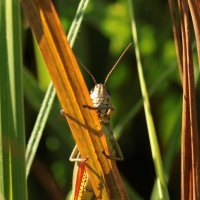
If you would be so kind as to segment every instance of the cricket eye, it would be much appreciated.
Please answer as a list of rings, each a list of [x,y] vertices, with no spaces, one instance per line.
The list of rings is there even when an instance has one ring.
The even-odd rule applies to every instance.
[[[94,88],[93,88],[90,90],[90,94],[92,94],[94,90]]]

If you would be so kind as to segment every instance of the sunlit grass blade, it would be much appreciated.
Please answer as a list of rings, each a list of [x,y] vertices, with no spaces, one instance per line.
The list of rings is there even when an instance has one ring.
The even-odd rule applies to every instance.
[[[167,188],[164,170],[163,169],[163,164],[162,164],[160,152],[156,135],[156,133],[150,106],[148,94],[144,77],[143,72],[140,56],[137,34],[136,23],[135,24],[133,5],[131,0],[129,0],[129,7],[130,11],[131,25],[133,38],[133,42],[135,46],[137,65],[141,90],[143,98],[144,107],[147,124],[148,131],[151,148],[153,160],[155,168],[157,181],[157,185],[159,193],[159,199],[169,199],[168,189]]]
[[[36,63],[37,70],[38,82],[39,87],[43,90],[46,90],[47,88],[50,84],[50,77],[48,73],[48,70],[46,69],[46,65],[44,60],[42,56],[36,40],[35,39],[33,35],[33,41],[34,51]]]
[[[44,58],[56,90],[60,102],[67,116],[68,123],[82,157],[85,158],[89,156],[86,165],[86,169],[91,181],[95,194],[98,198],[106,200],[112,198],[117,200],[120,199],[128,199],[125,189],[122,183],[121,178],[114,162],[112,162],[105,157],[102,153],[104,151],[109,154],[107,141],[102,129],[96,112],[89,109],[85,109],[84,105],[93,106],[89,94],[89,93],[75,58],[73,54],[59,20],[57,14],[51,1],[47,0],[45,1],[37,1],[37,3],[33,0],[22,0],[21,2],[25,14],[34,33]]]
[[[5,0],[7,1],[0,1],[0,44],[1,54],[0,65],[1,69],[0,78],[0,99],[1,107],[0,111],[1,129],[1,158],[0,184],[1,194],[7,199],[20,199],[24,200],[27,199],[27,194],[25,174],[25,144],[24,121],[23,99],[22,78],[22,57],[21,34],[21,26],[20,19],[21,21],[19,1]]]
[[[167,149],[165,154],[163,158],[163,163],[166,175],[166,180],[167,184],[169,181],[170,175],[169,177],[173,164],[173,162],[178,152],[180,152],[180,147],[181,147],[180,143],[181,129],[181,111],[182,111],[181,107],[177,110],[178,116],[177,114],[177,119],[174,127],[172,131],[171,138],[168,140],[170,141],[168,145],[167,144]],[[156,182],[155,180],[154,184],[150,199],[152,200],[160,198],[159,197],[159,192],[157,189]]]
[[[42,104],[32,132],[30,138],[28,142],[26,153],[26,163],[27,167],[26,176],[28,177],[33,160],[39,144],[42,134],[48,118],[56,93],[55,92],[52,82],[51,82],[48,88]],[[74,45],[75,39],[77,35],[86,9],[89,2],[89,0],[82,0],[79,4],[76,14],[69,31],[68,35],[68,39],[71,47]]]

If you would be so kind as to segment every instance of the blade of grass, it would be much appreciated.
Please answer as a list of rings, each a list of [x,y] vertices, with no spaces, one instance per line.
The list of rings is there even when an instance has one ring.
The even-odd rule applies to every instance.
[[[0,49],[4,49],[5,50],[1,52],[1,56],[5,59],[0,59],[0,67],[1,71],[0,76],[0,123],[0,135],[0,143],[1,141],[0,148],[1,152],[0,153],[0,191],[3,197],[4,195],[5,197],[5,193],[8,192],[5,185],[9,183],[9,175],[8,170],[7,170],[9,165],[8,160],[5,154],[5,148],[3,148],[3,146],[5,142],[5,137],[3,134],[4,131],[10,127],[6,124],[4,122],[5,114],[7,117],[7,112],[5,108],[7,108],[7,99],[8,94],[6,93],[7,89],[7,79],[6,75],[7,73],[8,75],[6,66],[8,66],[7,44],[6,41],[6,24],[5,20],[6,16],[5,11],[5,1],[0,1]],[[4,172],[4,166],[6,167]]]
[[[0,21],[1,19],[0,26],[1,33],[0,36],[0,49],[4,49],[1,53],[2,59],[0,59],[1,73],[0,72],[1,110],[1,136],[2,142],[1,163],[3,166],[3,175],[1,173],[1,181],[3,176],[3,181],[1,183],[1,188],[3,188],[2,194],[4,195],[6,199],[27,199],[27,195],[25,173],[25,144],[24,121],[22,79],[22,62],[21,31],[19,2],[17,1],[5,0],[7,1],[0,1]]]
[[[169,196],[165,178],[165,174],[163,168],[163,164],[162,164],[160,152],[157,139],[156,134],[155,128],[152,116],[151,111],[148,94],[144,77],[142,67],[138,43],[137,35],[136,22],[135,24],[133,5],[131,0],[128,1],[129,5],[131,22],[133,40],[135,47],[136,57],[138,70],[139,78],[143,100],[145,113],[150,142],[152,153],[153,160],[157,177],[157,185],[159,193],[160,194],[159,199],[169,199]]]
[[[171,139],[168,140],[170,141],[167,147],[167,149],[163,159],[163,163],[165,171],[167,176],[166,177],[166,182],[168,183],[170,177],[169,177],[171,169],[172,168],[174,159],[176,155],[180,150],[180,142],[181,124],[181,113],[182,109],[180,108],[178,108],[177,113],[178,111],[178,116],[174,127],[171,135]],[[159,198],[159,194],[156,185],[157,184],[155,180],[154,184],[150,199],[152,200],[157,199]]]
[[[37,118],[30,138],[27,145],[26,156],[26,164],[27,168],[26,175],[28,177],[32,163],[36,153],[45,126],[50,112],[52,107],[53,102],[56,94],[52,82],[51,82],[48,88],[45,96],[43,101]],[[70,46],[73,47],[75,40],[76,37],[80,28],[81,23],[86,9],[89,2],[89,0],[82,0],[79,4],[76,14],[69,31],[68,35],[68,39],[70,43]]]
[[[108,145],[96,112],[89,109],[85,109],[83,105],[93,106],[92,104],[87,87],[86,86],[81,73],[71,49],[66,39],[65,34],[62,28],[55,10],[50,0],[43,1],[23,0],[21,2],[25,14],[38,42],[54,84],[58,97],[62,106],[65,111],[69,125],[81,155],[84,159],[89,155],[89,160],[85,163],[88,174],[96,196],[101,199],[107,200],[108,199],[128,199],[128,197],[121,180],[115,162],[106,159],[102,152],[103,151],[109,153]]]
[[[46,65],[39,49],[38,44],[37,46],[37,42],[34,37],[33,35],[33,44],[35,57],[37,72],[38,83],[40,88],[45,91],[46,89],[49,85],[51,80],[50,81],[50,77],[47,68],[46,70]]]
[[[177,57],[179,70],[179,73],[181,81],[182,81],[182,73],[183,69],[182,62],[182,50],[181,52],[182,46],[181,42],[180,31],[178,25],[176,9],[174,8],[176,8],[174,2],[174,0],[168,0],[168,2],[170,10],[172,20],[173,24],[173,31],[175,44]]]

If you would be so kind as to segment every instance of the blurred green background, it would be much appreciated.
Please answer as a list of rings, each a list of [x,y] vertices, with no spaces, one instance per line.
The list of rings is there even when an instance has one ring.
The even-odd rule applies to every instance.
[[[133,1],[141,54],[148,91],[151,95],[150,101],[155,124],[159,141],[160,148],[164,161],[164,165],[169,182],[168,185],[171,199],[179,199],[180,195],[180,156],[179,151],[180,145],[182,90],[177,63],[176,55],[173,38],[172,27],[168,4],[167,0],[152,0],[150,1],[140,0]],[[134,192],[138,194],[141,199],[149,199],[151,195],[155,179],[155,173],[153,164],[148,136],[144,111],[141,105],[141,95],[133,44],[120,62],[107,83],[112,99],[115,110],[112,117],[112,127],[117,134],[118,140],[124,155],[124,161],[116,163],[125,182],[129,185],[128,193]],[[90,2],[73,49],[76,56],[92,73],[98,82],[103,82],[107,74],[122,52],[125,48],[132,40],[130,21],[127,1],[119,0],[97,0]],[[66,195],[71,191],[73,164],[68,159],[73,148],[74,142],[66,121],[60,114],[60,106],[57,99],[54,104],[46,127],[30,174],[28,180],[29,199],[56,199],[52,196],[53,188],[60,192],[61,197]],[[26,131],[28,140],[34,124],[39,109],[50,79],[42,61],[30,30],[24,20],[23,42],[24,46],[23,52],[24,56],[25,69],[24,76]],[[67,33],[75,14],[79,2],[72,0],[53,1],[65,31]],[[87,73],[81,68],[89,90],[95,85]]]

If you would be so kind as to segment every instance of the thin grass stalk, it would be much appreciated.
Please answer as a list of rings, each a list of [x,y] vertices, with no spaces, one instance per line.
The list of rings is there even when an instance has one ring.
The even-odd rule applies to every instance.
[[[26,169],[27,167],[26,173],[26,177],[28,177],[32,163],[36,153],[45,126],[50,112],[52,107],[53,102],[55,98],[56,94],[55,90],[53,86],[52,81],[49,85],[43,101],[35,123],[34,127],[27,145],[26,156]],[[73,47],[76,38],[87,7],[89,0],[81,0],[81,2],[80,2],[75,16],[69,31],[68,36],[67,36],[71,47]]]
[[[182,81],[183,66],[182,65],[182,46],[180,34],[180,30],[178,26],[178,17],[176,12],[174,0],[168,0],[168,2],[170,10],[172,20],[173,24],[173,31],[175,44],[177,57],[179,70],[179,73],[181,81]]]
[[[167,188],[164,170],[163,169],[163,164],[162,164],[160,152],[156,135],[156,133],[150,106],[148,94],[144,77],[143,72],[140,56],[138,41],[137,36],[137,32],[136,25],[134,17],[134,12],[133,5],[131,0],[128,0],[129,4],[132,32],[133,38],[133,42],[135,46],[137,65],[141,90],[143,98],[145,114],[146,118],[150,142],[152,153],[153,160],[157,177],[157,185],[159,193],[159,199],[169,199],[168,189]]]
[[[189,6],[190,12],[192,19],[195,35],[196,39],[197,53],[198,57],[199,69],[200,71],[200,1],[198,0],[188,0],[188,4]]]
[[[181,123],[181,113],[182,109],[181,107],[177,109],[178,116],[175,125],[172,131],[171,138],[169,139],[169,143],[166,149],[167,149],[165,154],[163,160],[164,169],[167,175],[166,178],[166,180],[167,184],[170,178],[169,176],[172,168],[174,159],[178,152],[179,154],[180,150],[180,141]],[[156,184],[157,184],[155,180],[154,184],[150,199],[152,200],[159,199],[159,195]]]

